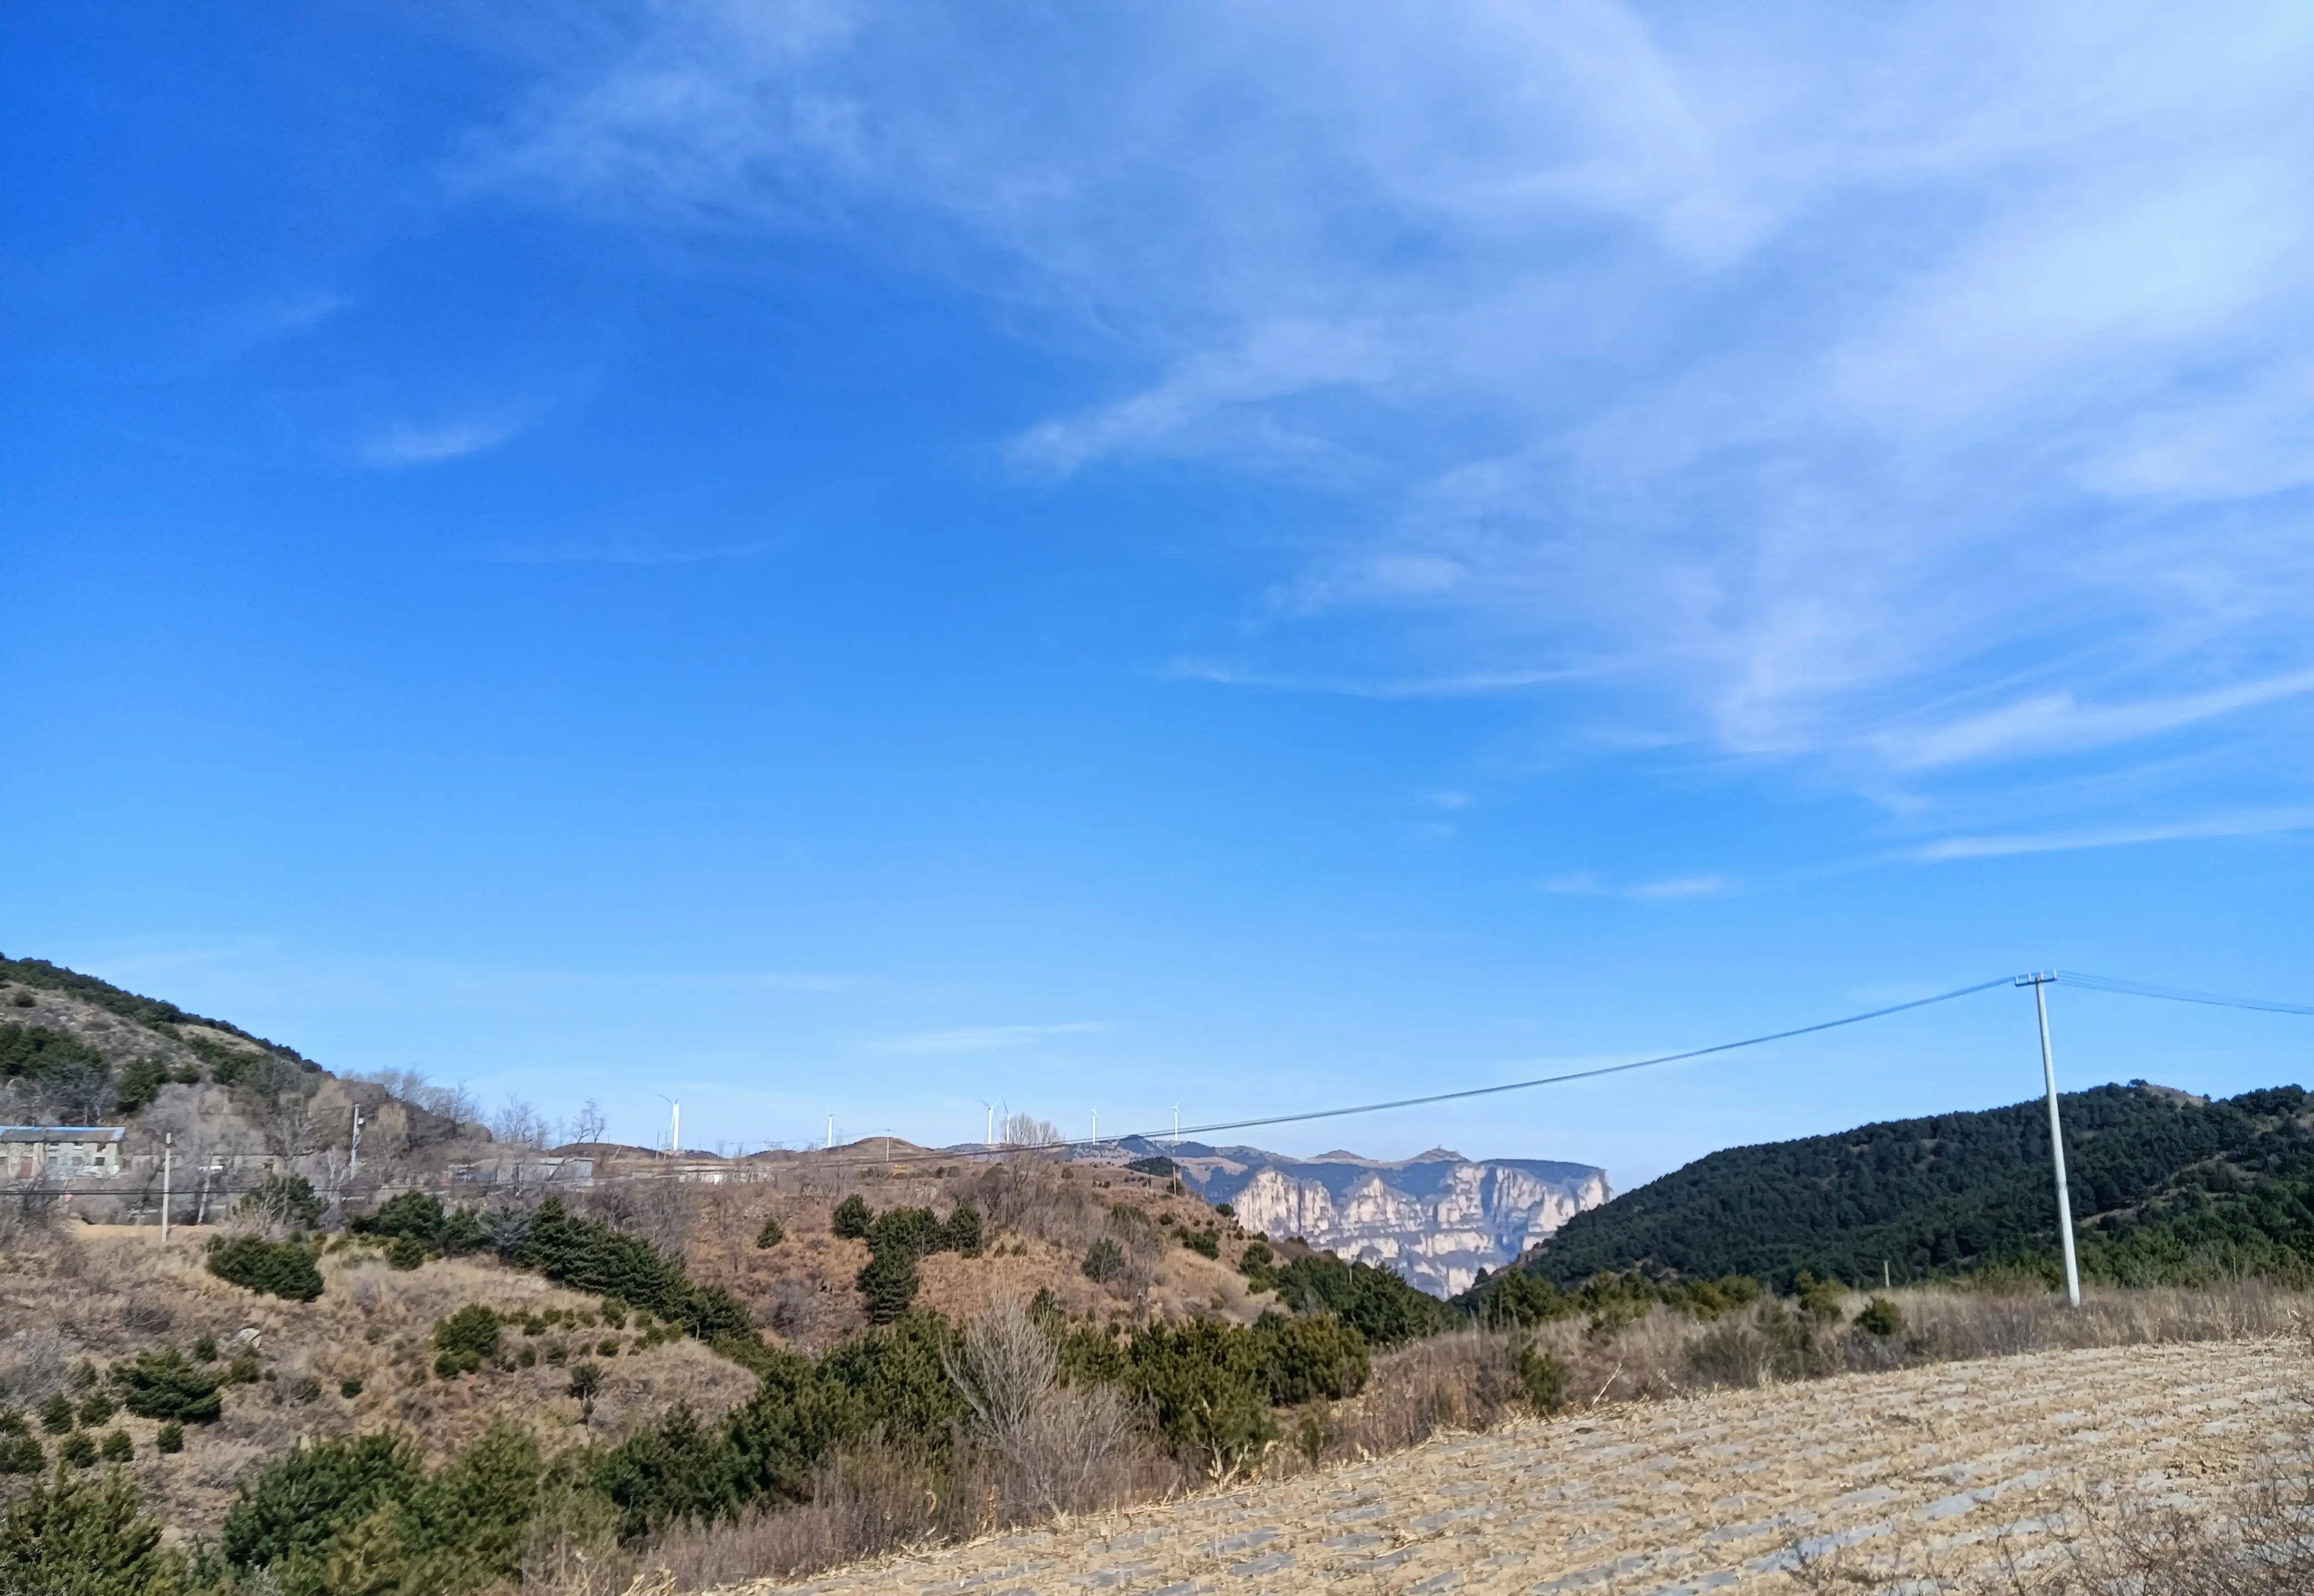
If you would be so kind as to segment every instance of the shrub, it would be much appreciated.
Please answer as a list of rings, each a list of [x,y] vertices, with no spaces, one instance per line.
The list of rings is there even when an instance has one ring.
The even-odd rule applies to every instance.
[[[82,1401],[77,1411],[82,1426],[92,1428],[99,1427],[110,1421],[115,1413],[117,1406],[110,1395],[101,1390],[92,1393]]]
[[[75,1406],[68,1398],[59,1393],[50,1397],[40,1409],[41,1426],[50,1433],[60,1435],[69,1433],[75,1426]]]
[[[873,1251],[904,1250],[919,1258],[937,1249],[943,1238],[943,1228],[929,1207],[896,1207],[877,1215],[870,1225],[865,1239]]]
[[[365,1389],[364,1382],[360,1378],[348,1377],[340,1381],[340,1397],[349,1399],[359,1397]]]
[[[209,1244],[207,1265],[212,1274],[249,1290],[290,1301],[311,1301],[322,1293],[323,1286],[312,1250],[294,1242],[272,1242],[252,1235],[229,1241],[218,1238]]]
[[[1337,1400],[1355,1396],[1364,1389],[1371,1371],[1371,1357],[1362,1335],[1330,1314],[1293,1318],[1273,1311],[1263,1315],[1256,1328],[1260,1373],[1267,1400],[1273,1406],[1294,1406],[1320,1398]]]
[[[329,1439],[296,1446],[242,1483],[223,1523],[218,1547],[226,1562],[238,1568],[260,1567],[317,1553],[339,1532],[361,1521],[386,1502],[409,1503],[424,1477],[418,1453],[409,1442],[387,1432],[365,1436]]]
[[[201,1423],[214,1422],[220,1416],[223,1375],[202,1369],[173,1349],[162,1353],[144,1353],[128,1363],[115,1366],[111,1377],[122,1392],[124,1405],[131,1414],[155,1420]]]
[[[1360,1333],[1371,1348],[1384,1349],[1437,1333],[1445,1327],[1451,1316],[1445,1305],[1412,1287],[1394,1273],[1361,1263],[1346,1264],[1329,1255],[1301,1258],[1276,1272],[1278,1296],[1288,1308],[1303,1313],[1332,1312]]]
[[[177,1454],[182,1451],[184,1444],[184,1434],[181,1424],[172,1421],[161,1424],[156,1433],[155,1445],[158,1451],[163,1454]]]
[[[908,1311],[922,1284],[914,1255],[905,1248],[894,1247],[877,1251],[860,1273],[856,1283],[865,1301],[867,1317],[871,1324],[883,1325],[896,1321]]]
[[[596,1345],[595,1349],[597,1355],[603,1357],[615,1357],[619,1355],[621,1348],[621,1342],[617,1336],[607,1336],[601,1339]]]
[[[34,1475],[43,1471],[46,1460],[40,1442],[29,1433],[13,1433],[0,1437],[0,1475]]]
[[[1810,1319],[1822,1323],[1837,1324],[1842,1316],[1841,1303],[1841,1288],[1837,1282],[1818,1279],[1810,1271],[1802,1270],[1795,1280],[1794,1292],[1801,1310]]]
[[[1275,1252],[1266,1241],[1258,1239],[1248,1243],[1238,1260],[1238,1271],[1258,1290],[1273,1289],[1275,1284]]]
[[[535,1210],[516,1260],[536,1269],[551,1280],[646,1309],[699,1340],[711,1343],[723,1336],[755,1340],[754,1324],[746,1306],[721,1288],[694,1284],[680,1261],[665,1255],[648,1241],[567,1212],[559,1198],[549,1197]]]
[[[97,1459],[97,1445],[86,1432],[81,1431],[69,1435],[59,1445],[57,1454],[59,1462],[71,1468],[84,1468],[93,1465]]]
[[[300,1404],[309,1404],[319,1399],[322,1393],[321,1380],[310,1375],[299,1379],[290,1389],[291,1398]]]
[[[415,1271],[426,1262],[428,1255],[423,1244],[411,1237],[395,1236],[389,1240],[384,1250],[384,1259],[390,1268],[402,1272]]]
[[[108,1462],[127,1462],[133,1459],[135,1449],[131,1438],[124,1429],[115,1428],[106,1434],[100,1449],[102,1458]]]
[[[1901,1309],[1895,1302],[1883,1296],[1874,1295],[1858,1315],[1855,1323],[1857,1327],[1873,1336],[1885,1339],[1899,1334],[1903,1327],[1903,1317]]]
[[[194,1343],[192,1355],[196,1360],[204,1362],[214,1362],[219,1355],[217,1344],[214,1335],[203,1334]]]
[[[1206,1319],[1174,1327],[1153,1326],[1135,1336],[1127,1353],[1126,1385],[1146,1406],[1166,1446],[1218,1484],[1257,1466],[1278,1436],[1265,1399],[1254,1334],[1241,1327]]]
[[[500,1321],[496,1312],[483,1304],[469,1304],[434,1324],[431,1338],[439,1351],[454,1355],[470,1367],[478,1368],[482,1361],[496,1354],[500,1341]]]
[[[839,1239],[865,1239],[874,1215],[860,1194],[855,1193],[848,1195],[835,1207],[830,1223],[834,1232]]]
[[[0,1591],[29,1596],[177,1596],[181,1587],[181,1557],[162,1547],[162,1526],[144,1513],[140,1495],[127,1472],[114,1470],[101,1479],[82,1481],[61,1474],[49,1482],[35,1482],[26,1494],[10,1503],[0,1521]]]
[[[725,1431],[703,1427],[688,1406],[678,1406],[664,1421],[634,1434],[600,1458],[591,1483],[619,1511],[619,1536],[631,1539],[683,1520],[703,1521],[735,1516],[747,1494],[739,1482],[737,1458]]]
[[[784,1228],[776,1215],[767,1215],[755,1238],[756,1248],[768,1250],[780,1245],[785,1239]]]
[[[312,1230],[319,1224],[327,1207],[305,1176],[268,1174],[238,1204],[241,1212],[293,1230]]]
[[[428,1193],[411,1191],[399,1194],[382,1204],[372,1215],[349,1221],[349,1228],[359,1232],[384,1236],[405,1236],[430,1243],[439,1232],[447,1216],[440,1200]]]
[[[1093,1243],[1087,1252],[1081,1265],[1082,1274],[1097,1283],[1108,1283],[1124,1272],[1126,1261],[1122,1247],[1114,1239],[1103,1238]]]
[[[602,1386],[604,1375],[600,1365],[590,1361],[582,1361],[571,1368],[568,1393],[580,1401],[582,1409],[582,1420],[591,1416],[592,1405]]]
[[[255,1383],[261,1377],[259,1360],[254,1354],[243,1353],[238,1356],[228,1366],[224,1378],[227,1385]]]
[[[985,1244],[985,1222],[979,1209],[970,1203],[959,1203],[952,1212],[943,1229],[941,1248],[967,1257],[979,1257]]]
[[[1181,1243],[1188,1249],[1207,1258],[1217,1259],[1219,1256],[1219,1237],[1217,1229],[1207,1228],[1195,1230],[1184,1229],[1180,1233]]]
[[[1526,1327],[1580,1312],[1580,1306],[1545,1277],[1520,1269],[1509,1268],[1487,1279],[1466,1301],[1480,1324],[1489,1327]]]
[[[1529,1343],[1520,1348],[1514,1367],[1528,1401],[1537,1414],[1547,1416],[1561,1411],[1568,1402],[1572,1372],[1561,1360]]]

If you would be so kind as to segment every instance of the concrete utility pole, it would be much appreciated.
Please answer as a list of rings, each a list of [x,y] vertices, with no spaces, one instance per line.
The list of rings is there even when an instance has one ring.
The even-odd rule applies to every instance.
[[[832,1150],[833,1144],[833,1115],[827,1115],[826,1149]]]
[[[2045,1000],[2045,986],[2057,979],[2053,973],[2037,973],[2016,978],[2015,985],[2031,985],[2035,993],[2046,1094],[2060,1230],[2068,1301],[2070,1305],[2078,1309],[2081,1300],[2053,1052]]]
[[[358,1174],[358,1151],[362,1124],[361,1107],[357,1103],[352,1108],[351,1131],[348,1177],[349,1182]]]
[[[171,1178],[172,1168],[173,1133],[164,1133],[164,1143],[161,1213],[161,1239],[164,1245],[169,1238],[171,1213]]]
[[[1173,1107],[1173,1124],[1172,1145],[1177,1153],[1180,1138],[1179,1128],[1179,1107],[1177,1103]]]

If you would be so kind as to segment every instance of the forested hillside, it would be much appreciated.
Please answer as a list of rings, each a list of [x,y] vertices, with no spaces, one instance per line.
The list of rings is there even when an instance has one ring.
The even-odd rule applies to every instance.
[[[2058,1248],[2045,1106],[2036,1100],[2000,1109],[1883,1123],[1837,1134],[1722,1151],[1572,1219],[1530,1257],[1527,1267],[1562,1285],[1633,1267],[1696,1278],[1743,1274],[1787,1287],[1801,1271],[1858,1283],[1878,1283],[1885,1263],[1898,1283],[1999,1265],[2051,1268]],[[2138,1082],[2071,1094],[2062,1098],[2071,1177],[2084,1266],[2092,1276],[2128,1283],[2191,1280],[2237,1270],[2303,1276],[2314,1266],[2314,1127],[2301,1088],[2275,1088],[2215,1103]]]

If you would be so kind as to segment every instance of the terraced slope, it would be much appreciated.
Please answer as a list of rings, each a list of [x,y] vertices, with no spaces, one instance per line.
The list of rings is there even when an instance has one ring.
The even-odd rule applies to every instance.
[[[1834,1549],[1891,1579],[1933,1567],[1948,1575],[2016,1554],[2047,1554],[2067,1503],[2107,1489],[2185,1506],[2221,1507],[2230,1479],[2293,1430],[2306,1362],[2295,1347],[2263,1343],[2148,1346],[2045,1354],[1645,1406],[1590,1418],[1526,1424],[1327,1473],[993,1539],[926,1556],[821,1576],[791,1588],[801,1592],[1072,1596],[1086,1592],[1262,1596],[1327,1587],[1358,1592],[1687,1596],[1708,1590],[1793,1592],[1792,1562]]]

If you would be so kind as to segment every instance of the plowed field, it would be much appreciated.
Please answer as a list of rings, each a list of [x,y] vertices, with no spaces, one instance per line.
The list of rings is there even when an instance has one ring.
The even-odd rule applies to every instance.
[[[2065,1507],[2089,1493],[2218,1509],[2238,1474],[2294,1433],[2306,1364],[2298,1347],[2264,1343],[2139,1346],[2038,1354],[1709,1396],[1508,1427],[1348,1467],[817,1576],[786,1589],[811,1592],[1067,1596],[1086,1592],[1247,1595],[1337,1587],[1351,1592],[1683,1596],[1707,1591],[1790,1591],[1792,1560],[1833,1549],[1894,1578],[1930,1562],[1949,1574],[2009,1556],[2048,1556]]]

